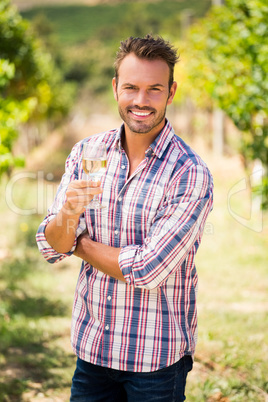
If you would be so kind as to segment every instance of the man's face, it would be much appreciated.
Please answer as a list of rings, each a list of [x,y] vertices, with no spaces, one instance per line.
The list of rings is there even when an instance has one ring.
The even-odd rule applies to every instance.
[[[175,81],[169,91],[169,66],[162,60],[152,60],[140,59],[132,53],[124,58],[119,68],[119,74],[117,85],[114,77],[113,84],[114,95],[117,102],[120,115],[126,126],[126,129],[133,133],[148,134],[156,135],[164,128],[166,109],[167,105],[171,104],[176,91],[176,85]]]

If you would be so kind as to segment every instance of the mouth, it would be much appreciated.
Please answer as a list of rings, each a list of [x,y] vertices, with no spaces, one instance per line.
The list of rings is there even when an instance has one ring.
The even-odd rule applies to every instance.
[[[133,116],[139,119],[144,119],[151,115],[152,113],[153,115],[153,111],[139,111],[130,109],[129,111],[132,115]]]

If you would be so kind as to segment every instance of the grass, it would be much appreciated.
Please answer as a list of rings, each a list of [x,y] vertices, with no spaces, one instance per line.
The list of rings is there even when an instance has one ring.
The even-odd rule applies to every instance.
[[[4,245],[7,256],[1,261],[0,268],[0,401],[31,401],[41,395],[47,398],[51,394],[60,401],[68,400],[67,392],[70,388],[70,383],[74,368],[75,360],[69,341],[71,308],[73,295],[79,267],[76,259],[61,263],[56,266],[51,266],[41,259],[35,243],[35,233],[41,219],[41,215],[33,214],[29,216],[23,214],[22,204],[25,210],[34,209],[38,200],[35,196],[38,186],[37,181],[24,179],[17,182],[15,188],[16,206],[21,208],[21,214],[15,213],[2,200],[1,211],[2,228],[9,241]],[[8,181],[4,180],[1,184],[1,189],[4,194],[7,187]],[[44,209],[48,206],[44,204]]]
[[[197,257],[199,280],[198,306],[199,310],[199,337],[193,370],[188,377],[187,390],[187,401],[192,402],[241,402],[262,402],[267,400],[268,391],[267,376],[268,369],[267,298],[268,279],[267,270],[268,252],[267,248],[268,220],[267,213],[254,215],[252,219],[262,220],[262,229],[257,231],[258,226],[248,218],[246,227],[237,221],[237,216],[248,217],[251,201],[248,191],[235,193],[228,203],[228,196],[234,187],[245,176],[237,157],[214,158],[198,144],[194,144],[210,167],[215,178],[215,204],[206,226],[202,244]],[[50,200],[42,202],[43,210],[36,214],[25,215],[22,208],[35,210],[38,202],[37,191],[42,192],[40,183],[31,178],[17,181],[14,190],[14,201],[22,214],[13,211],[2,198],[0,202],[2,227],[1,246],[7,255],[2,258],[0,269],[0,402],[41,400],[68,401],[75,360],[69,341],[72,301],[79,268],[79,261],[74,257],[52,266],[43,260],[35,246],[34,235]],[[10,180],[4,179],[1,184],[1,193],[5,193]]]

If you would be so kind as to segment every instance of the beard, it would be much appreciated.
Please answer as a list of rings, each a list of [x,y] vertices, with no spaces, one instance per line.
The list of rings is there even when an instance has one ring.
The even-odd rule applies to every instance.
[[[133,133],[146,134],[150,132],[161,124],[165,120],[166,112],[166,106],[163,110],[158,111],[152,108],[146,107],[141,108],[137,106],[133,107],[128,107],[124,109],[118,106],[118,110],[121,118],[128,127]],[[141,111],[147,111],[152,113],[148,119],[150,121],[146,122],[142,120],[132,119],[130,109],[135,109]]]

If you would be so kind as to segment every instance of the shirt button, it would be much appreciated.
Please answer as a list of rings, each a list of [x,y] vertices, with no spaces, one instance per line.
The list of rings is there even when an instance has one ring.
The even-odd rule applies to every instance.
[[[122,165],[121,168],[124,169],[127,167],[124,165]]]
[[[111,296],[110,295],[107,297],[108,301],[111,301]]]
[[[118,200],[120,203],[122,201],[122,197],[119,197]]]
[[[106,325],[105,327],[105,331],[106,329],[108,332],[109,328],[109,325]]]
[[[118,235],[119,231],[118,233],[118,230],[115,230],[114,234],[115,232],[115,235]]]

